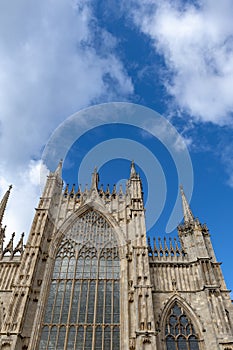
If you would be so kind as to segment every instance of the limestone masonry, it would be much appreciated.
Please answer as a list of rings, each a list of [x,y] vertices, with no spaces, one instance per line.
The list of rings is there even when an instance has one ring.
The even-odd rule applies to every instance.
[[[14,243],[14,233],[9,242],[5,242],[5,228],[3,224],[3,218],[11,188],[7,191],[0,204],[0,349],[11,350],[63,349],[82,350],[157,350],[233,350],[233,306],[219,264],[216,260],[207,226],[202,224],[193,215],[181,187],[184,221],[178,228],[178,239],[146,239],[145,213],[141,180],[132,162],[126,191],[99,187],[97,170],[93,171],[91,187],[84,190],[66,187],[64,191],[61,176],[62,162],[54,172],[49,174],[43,193],[38,205],[27,242],[23,245],[23,235],[17,244]]]

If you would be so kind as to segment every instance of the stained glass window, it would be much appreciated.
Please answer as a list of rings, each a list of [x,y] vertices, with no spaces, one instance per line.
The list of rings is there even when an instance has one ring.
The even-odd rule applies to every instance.
[[[196,333],[193,325],[190,320],[186,315],[183,309],[176,303],[175,303],[171,309],[169,314],[167,318],[165,329],[166,341],[167,350],[199,350],[199,344],[198,337]]]
[[[89,211],[77,220],[61,243],[56,256],[50,288],[45,309],[39,346],[39,350],[102,350],[103,346],[107,350],[120,350],[120,344],[120,280],[120,263],[115,233],[110,225],[103,216],[94,211]]]

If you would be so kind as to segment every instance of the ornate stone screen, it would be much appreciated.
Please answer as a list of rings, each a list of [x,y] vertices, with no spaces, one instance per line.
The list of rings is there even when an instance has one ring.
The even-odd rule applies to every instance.
[[[112,228],[103,216],[94,211],[89,211],[79,218],[70,229],[67,236],[63,239],[56,256],[50,289],[45,310],[39,349],[80,350],[100,350],[104,349],[113,350],[120,350],[120,282],[119,278],[120,266],[116,237]]]
[[[198,338],[195,331],[194,327],[190,320],[180,306],[176,302],[172,308],[171,307],[170,313],[167,319],[165,332],[166,336],[166,340],[167,350],[199,350]]]

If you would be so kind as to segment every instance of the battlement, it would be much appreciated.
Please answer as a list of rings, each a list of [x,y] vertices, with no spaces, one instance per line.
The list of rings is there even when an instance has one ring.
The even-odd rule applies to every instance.
[[[76,201],[80,201],[91,195],[93,189],[92,187],[88,188],[87,184],[84,189],[83,191],[80,184],[78,187],[78,189],[74,183],[71,188],[68,183],[63,191],[63,194],[64,198],[68,198],[70,199],[74,198]],[[99,187],[101,188],[96,188],[97,192],[99,195],[99,197],[105,200],[121,199],[124,200],[127,194],[123,192],[123,189],[121,184],[118,191],[117,191],[115,183],[111,191],[109,183],[104,190],[104,188],[103,184]]]
[[[151,245],[150,239],[148,236],[148,253],[152,260],[171,261],[169,260],[173,261],[182,260],[182,261],[186,260],[187,253],[186,253],[179,240],[176,239],[176,237],[172,240],[171,236],[170,238],[169,236],[169,243],[167,243],[167,239],[165,236],[162,240],[159,236],[156,243],[156,237],[153,238],[153,248]]]
[[[0,249],[0,261],[4,259],[4,261],[11,261],[15,258],[21,256],[24,250],[24,247],[23,243],[24,233],[21,234],[21,238],[20,239],[16,245],[14,245],[14,243],[15,231],[12,235],[11,238],[8,243],[5,247],[3,246],[4,242],[4,234],[6,226],[2,229],[2,238],[3,236],[2,243]],[[3,231],[4,229],[4,233]]]

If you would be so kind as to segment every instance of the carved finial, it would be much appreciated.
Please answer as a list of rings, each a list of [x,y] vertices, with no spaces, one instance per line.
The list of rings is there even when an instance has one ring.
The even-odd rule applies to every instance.
[[[178,245],[176,237],[174,237],[175,247],[176,254],[180,254],[180,250]]]
[[[172,254],[174,254],[174,250],[172,242],[172,238],[170,236],[169,239],[169,243],[170,241],[169,247],[171,255]]]
[[[112,198],[115,198],[116,196],[116,185],[114,184],[112,192]]]
[[[120,184],[119,189],[119,196],[122,196],[123,195],[123,191],[122,184]]]
[[[161,253],[163,253],[163,249],[161,239],[162,238],[158,237],[159,247],[160,254]]]
[[[99,196],[102,198],[104,194],[103,185],[102,183],[99,190]]]
[[[15,255],[18,251],[21,255],[23,252],[23,246],[24,248],[23,244],[24,232],[23,232],[19,241],[17,245],[13,251],[13,255]]]
[[[10,254],[12,258],[13,256],[13,243],[15,235],[15,232],[13,232],[12,237],[9,242],[5,248],[3,252],[3,255],[7,253],[8,251]]]
[[[167,244],[166,237],[164,237],[164,249],[165,253],[169,253],[169,250]]]
[[[189,204],[183,190],[183,188],[181,184],[180,189],[182,202],[183,212],[184,222],[187,223],[192,223],[194,221],[194,217],[190,208]]]
[[[76,194],[76,198],[79,199],[80,199],[82,193],[81,190],[81,185],[79,185],[78,190]]]
[[[158,253],[158,251],[156,243],[156,239],[154,236],[153,241],[154,245],[153,243],[154,247],[153,248],[154,255],[157,255]]]
[[[93,172],[92,175],[92,182],[91,187],[92,191],[93,189],[98,190],[98,188],[99,176],[97,171],[97,167],[95,167]]]
[[[62,158],[59,162],[59,163],[56,170],[55,171],[55,175],[59,176],[61,179],[62,175],[62,169],[63,161]]]
[[[106,198],[109,198],[110,194],[110,188],[109,184],[107,184],[107,188],[105,194]]]
[[[66,198],[69,192],[69,184],[67,184],[64,191],[64,195]]]
[[[135,168],[134,160],[133,159],[131,163],[130,178],[135,178],[137,176]]]
[[[10,185],[8,190],[6,192],[0,204],[0,226],[2,223],[3,217],[6,209],[7,203],[9,198],[10,192],[12,188],[12,185]]]
[[[70,194],[70,197],[73,198],[75,193],[75,184],[73,184]]]

